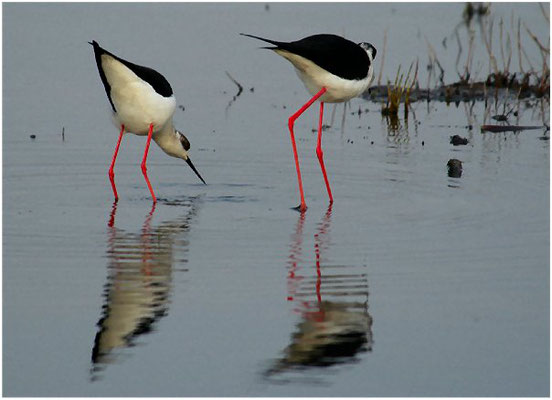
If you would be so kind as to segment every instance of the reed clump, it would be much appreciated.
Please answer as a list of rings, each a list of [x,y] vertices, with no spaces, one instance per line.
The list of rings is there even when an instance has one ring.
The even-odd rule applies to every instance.
[[[451,37],[457,36],[458,52],[456,59],[456,70],[458,80],[450,84],[445,84],[444,76],[445,72],[435,50],[426,37],[429,59],[427,88],[420,89],[417,78],[418,60],[416,64],[414,78],[410,76],[413,69],[414,62],[406,75],[402,74],[399,66],[394,82],[387,81],[387,85],[380,85],[387,44],[387,29],[384,33],[384,43],[380,69],[377,85],[371,88],[369,99],[382,103],[382,115],[387,116],[398,116],[400,103],[404,102],[406,116],[412,102],[423,100],[432,100],[458,103],[462,101],[486,100],[488,95],[494,95],[495,98],[514,95],[518,98],[550,98],[550,70],[549,66],[550,52],[549,42],[538,38],[522,20],[511,15],[509,29],[502,18],[495,24],[490,11],[492,4],[476,5],[467,2],[463,21],[455,29]],[[474,63],[474,49],[477,43],[481,43],[488,55],[488,73],[481,77],[481,62]],[[460,66],[463,46],[459,31],[463,23],[467,28],[467,54],[464,65]],[[536,45],[542,58],[539,65],[527,55],[526,45]],[[549,24],[549,17],[544,6],[539,5],[545,20]],[[479,25],[479,36],[472,22],[475,16]],[[473,68],[474,64],[480,68],[476,72]],[[516,72],[512,72],[516,63]],[[493,45],[493,38],[497,39]]]
[[[387,98],[385,104],[383,105],[381,113],[385,116],[397,117],[399,112],[399,106],[402,100],[404,103],[404,108],[405,118],[408,114],[408,108],[409,110],[411,100],[410,95],[414,85],[417,81],[418,62],[416,60],[415,70],[411,78],[412,69],[415,63],[411,63],[411,64],[406,75],[401,72],[401,66],[399,65],[394,83],[392,85],[388,80],[387,91]]]

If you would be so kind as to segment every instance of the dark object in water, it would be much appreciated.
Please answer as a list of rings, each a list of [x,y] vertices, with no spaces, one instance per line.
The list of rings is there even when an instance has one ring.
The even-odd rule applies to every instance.
[[[226,71],[225,70],[226,74],[233,83],[237,85],[238,89],[238,91],[236,95],[235,94],[234,99],[238,97],[239,97],[243,90],[243,86],[238,82]]]
[[[450,137],[450,143],[454,145],[454,146],[461,145],[467,145],[469,140],[458,135],[455,135]]]
[[[31,139],[35,139],[36,137],[36,135],[35,134],[31,134],[30,137]]]
[[[477,15],[478,19],[488,14],[490,9],[490,4],[486,4],[480,3],[475,6],[470,2],[466,2],[463,12],[463,16],[464,22],[469,26],[474,16]]]
[[[454,178],[460,178],[462,174],[462,163],[460,160],[454,159],[450,159],[447,164],[448,170],[448,176]]]
[[[238,91],[236,95],[234,95],[232,99],[231,99],[226,107],[226,112],[229,109],[233,102],[235,102],[238,97],[242,94],[243,90],[243,86],[238,82],[230,75],[228,71],[225,71],[226,74],[231,81],[238,87]]]
[[[501,132],[514,131],[514,132],[518,131],[527,130],[542,129],[545,127],[539,126],[525,126],[505,125],[482,125],[481,127],[481,131],[482,133],[487,132]]]
[[[508,121],[508,119],[507,115],[495,115],[491,117],[491,118],[497,121],[502,122]]]

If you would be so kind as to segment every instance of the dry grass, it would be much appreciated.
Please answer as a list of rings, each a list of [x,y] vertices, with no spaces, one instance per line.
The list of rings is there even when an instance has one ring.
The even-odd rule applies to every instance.
[[[404,104],[405,120],[412,109],[411,103],[421,100],[430,101],[462,102],[477,100],[485,101],[486,109],[488,103],[503,101],[518,102],[522,99],[539,98],[549,101],[550,87],[550,74],[549,61],[550,57],[549,38],[539,38],[533,33],[536,21],[526,24],[512,12],[508,19],[499,18],[495,23],[488,7],[472,9],[469,21],[465,20],[465,33],[460,29],[464,26],[461,22],[451,34],[452,39],[455,34],[458,47],[455,67],[458,78],[456,82],[449,84],[444,83],[445,72],[434,48],[426,37],[428,60],[427,88],[421,89],[418,80],[418,68],[419,60],[412,62],[406,75],[399,64],[394,80],[381,85],[384,62],[386,54],[388,31],[384,31],[382,58],[376,86],[372,87],[370,98],[382,104],[381,112],[383,116],[396,119],[399,114],[400,103]],[[536,46],[543,60],[530,59],[527,54],[526,46]],[[476,60],[474,56],[478,46],[486,51],[488,59]],[[539,5],[545,21],[549,23],[549,18],[546,7]],[[502,114],[507,116],[511,114],[505,109]],[[471,21],[472,16],[476,20],[476,24]],[[488,65],[488,73],[484,71]]]
[[[414,74],[411,79],[412,69],[415,63],[411,63],[406,76],[401,72],[401,66],[399,66],[393,86],[388,80],[387,90],[388,89],[386,105],[382,108],[382,115],[398,116],[399,106],[404,95],[404,107],[405,117],[407,117],[410,104],[410,93],[414,85],[417,81],[418,61],[416,61]]]

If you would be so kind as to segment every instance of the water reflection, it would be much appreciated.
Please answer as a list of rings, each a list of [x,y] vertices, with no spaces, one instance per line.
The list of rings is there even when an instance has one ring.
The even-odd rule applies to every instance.
[[[198,198],[191,198],[179,206],[187,208],[187,212],[179,218],[161,223],[155,227],[151,227],[155,209],[155,204],[147,215],[139,232],[129,232],[115,227],[117,204],[113,204],[108,223],[108,275],[103,295],[104,299],[102,315],[97,324],[98,328],[94,341],[92,352],[92,381],[99,378],[98,373],[108,364],[113,363],[123,356],[123,350],[134,345],[138,337],[154,330],[156,322],[168,313],[171,288],[173,265],[176,261],[180,266],[186,259],[175,260],[176,250],[180,254],[187,252],[188,244],[186,237],[199,206]]]
[[[415,107],[411,105],[409,109],[409,113],[398,115],[387,115],[382,118],[382,123],[384,123],[384,128],[381,132],[386,132],[386,139],[388,143],[388,148],[397,148],[406,145],[406,149],[413,138],[411,136],[409,122],[411,120],[414,132],[414,138],[418,137],[418,131],[419,121],[417,120]]]
[[[331,204],[318,226],[314,239],[315,267],[312,271],[301,269],[303,248],[303,232],[305,220],[305,213],[301,213],[295,227],[290,246],[287,282],[288,294],[287,299],[294,304],[293,310],[302,317],[291,336],[291,343],[283,350],[283,356],[274,362],[266,372],[267,377],[273,378],[278,374],[289,371],[311,370],[317,368],[357,362],[357,354],[372,350],[372,319],[368,311],[368,282],[366,274],[356,266],[334,265],[328,263],[325,254],[330,251],[331,239],[330,233],[332,209]]]

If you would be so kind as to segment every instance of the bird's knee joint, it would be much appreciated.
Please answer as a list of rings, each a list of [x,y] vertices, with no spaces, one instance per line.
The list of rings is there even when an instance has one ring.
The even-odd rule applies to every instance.
[[[290,130],[293,130],[294,122],[295,122],[295,118],[292,117],[294,116],[291,116],[288,121],[288,126]]]
[[[319,147],[316,148],[316,153],[319,159],[322,159],[323,157],[323,152],[321,148]]]
[[[146,164],[142,164],[141,167],[142,173],[145,174],[147,173],[147,169]]]

